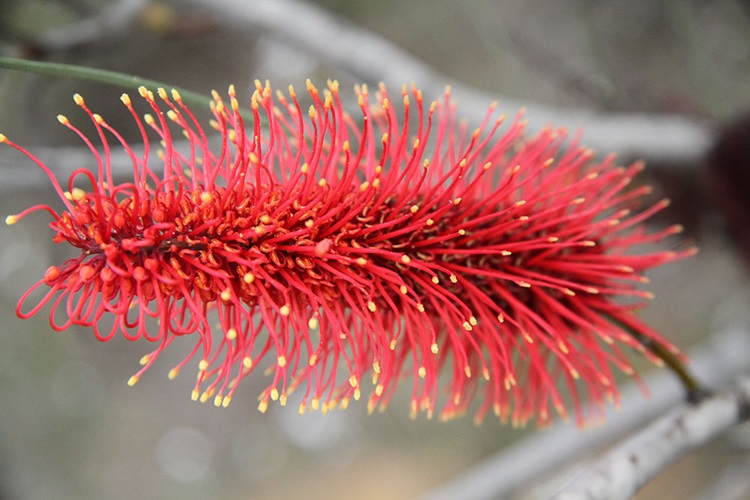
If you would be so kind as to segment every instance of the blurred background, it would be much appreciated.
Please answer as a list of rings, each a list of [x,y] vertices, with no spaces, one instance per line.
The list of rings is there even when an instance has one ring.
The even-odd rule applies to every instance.
[[[508,1],[456,2],[449,0],[267,2],[255,22],[231,14],[230,5],[261,11],[255,2],[230,1],[60,0],[3,0],[0,9],[0,55],[110,69],[170,83],[202,93],[236,84],[239,96],[249,99],[256,77],[284,90],[289,83],[302,90],[306,77],[322,86],[328,78],[340,80],[343,100],[352,99],[354,82],[401,84],[425,75],[422,64],[432,68],[431,90],[457,81],[499,102],[500,111],[514,114],[516,103],[608,116],[676,116],[701,132],[707,146],[671,161],[650,158],[645,180],[676,201],[656,223],[682,222],[687,229],[685,238],[701,245],[699,256],[655,271],[650,275],[656,298],[644,315],[653,326],[685,348],[697,345],[728,324],[742,324],[748,301],[747,245],[750,162],[750,122],[729,126],[750,109],[750,2],[738,0],[700,1]],[[294,405],[258,413],[256,399],[263,381],[248,378],[227,410],[190,401],[193,379],[188,372],[170,383],[165,375],[184,352],[168,351],[133,389],[125,384],[151,346],[118,339],[102,346],[88,330],[51,331],[43,314],[25,322],[15,318],[15,301],[52,264],[66,258],[66,250],[52,245],[45,215],[40,213],[0,232],[0,498],[413,498],[424,495],[510,445],[540,431],[510,429],[491,419],[475,428],[470,417],[448,423],[408,418],[408,389],[398,394],[386,413],[367,416],[365,404],[352,404],[347,411],[299,416]],[[42,76],[0,69],[0,131],[28,149],[45,153],[54,171],[56,158],[74,157],[82,144],[54,118],[61,112],[79,124],[86,121],[70,97],[79,91],[92,109],[127,135],[137,133],[119,99],[122,89],[68,78]],[[670,468],[637,498],[709,498],[713,481],[749,462],[750,439],[746,430],[722,438]],[[0,149],[0,213],[7,215],[56,197],[34,165],[7,147]],[[375,56],[387,69],[391,48],[400,49],[422,65],[395,64],[380,78],[360,63]],[[323,20],[365,35],[360,39],[338,40]],[[515,498],[544,497],[536,483],[522,485]],[[708,144],[720,140],[723,145],[709,156]]]

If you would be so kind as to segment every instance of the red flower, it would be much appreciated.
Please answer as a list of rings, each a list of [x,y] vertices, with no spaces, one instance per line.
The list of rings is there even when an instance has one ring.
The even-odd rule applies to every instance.
[[[690,255],[694,250],[635,253],[633,249],[681,231],[677,225],[649,234],[642,222],[667,205],[666,200],[638,212],[639,200],[650,191],[647,186],[627,187],[643,166],[615,167],[611,157],[599,163],[590,151],[564,142],[564,133],[549,129],[532,139],[522,138],[524,123],[518,116],[503,134],[491,108],[482,126],[472,133],[458,121],[450,98],[425,108],[419,89],[402,90],[403,117],[382,86],[374,105],[365,86],[357,89],[360,119],[344,112],[335,81],[321,94],[308,82],[312,105],[304,114],[291,86],[288,98],[257,82],[247,129],[232,88],[228,106],[214,93],[212,126],[221,134],[222,144],[215,150],[177,92],[158,91],[162,107],[144,87],[139,92],[155,111],[142,122],[125,94],[122,98],[142,132],[146,152],[137,156],[119,134],[75,96],[96,127],[103,154],[63,116],[58,118],[90,147],[98,168],[75,170],[65,192],[46,165],[1,135],[0,139],[28,155],[50,177],[67,210],[60,214],[44,204],[7,219],[10,224],[35,209],[50,211],[55,242],[66,242],[81,249],[80,256],[49,270],[19,301],[16,314],[25,319],[51,303],[50,323],[58,331],[75,324],[90,327],[103,342],[120,332],[131,341],[142,337],[158,345],[129,382],[132,386],[175,338],[191,335],[198,341],[190,355],[168,373],[171,379],[193,358],[200,360],[193,398],[227,406],[243,378],[263,364],[272,377],[259,399],[261,411],[274,399],[284,405],[293,388],[303,393],[300,409],[342,407],[368,390],[370,410],[385,407],[401,378],[412,379],[412,412],[426,411],[429,417],[444,394],[441,417],[464,413],[478,389],[484,391],[478,419],[491,408],[504,420],[548,422],[552,409],[564,417],[571,405],[580,421],[586,416],[585,396],[595,410],[618,395],[613,369],[635,374],[622,346],[635,349],[660,363],[639,341],[645,339],[679,352],[632,313],[651,295],[638,289],[646,269]],[[112,137],[132,157],[133,181],[116,184],[109,164]],[[164,148],[154,162],[145,125],[156,131]],[[187,138],[187,147],[177,147],[168,120]],[[30,293],[46,286],[46,295],[29,308]],[[68,320],[58,325],[53,317],[62,308]]]

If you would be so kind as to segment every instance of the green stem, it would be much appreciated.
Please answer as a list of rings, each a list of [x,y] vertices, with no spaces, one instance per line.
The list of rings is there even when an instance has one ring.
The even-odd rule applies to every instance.
[[[206,96],[187,90],[160,82],[118,72],[60,63],[43,62],[3,57],[0,57],[0,68],[22,71],[40,74],[76,78],[94,81],[133,90],[140,86],[144,86],[150,89],[156,89],[160,87],[168,89],[176,89],[186,103],[207,108],[209,107],[210,98]]]
[[[634,337],[645,347],[665,363],[664,364],[679,378],[687,393],[688,400],[692,402],[698,402],[710,393],[695,377],[685,364],[671,351],[662,344],[640,334],[633,332]]]

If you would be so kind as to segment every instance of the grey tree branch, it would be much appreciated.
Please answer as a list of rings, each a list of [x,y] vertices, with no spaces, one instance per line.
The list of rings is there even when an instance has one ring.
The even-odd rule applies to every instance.
[[[582,430],[571,424],[559,424],[551,429],[537,432],[519,443],[504,449],[455,478],[423,496],[423,500],[446,500],[457,498],[472,500],[505,498],[542,477],[549,476],[550,471],[563,465],[575,463],[638,428],[666,413],[684,400],[684,391],[671,373],[661,370],[650,375],[645,381],[653,397],[646,399],[640,389],[634,384],[623,389],[620,409],[608,412],[606,424],[601,427]],[[738,374],[750,371],[750,361],[746,354],[750,349],[750,333],[742,328],[733,328],[716,334],[709,339],[706,345],[690,353],[691,367],[702,382],[709,387],[724,387],[736,378]]]
[[[97,15],[42,34],[35,42],[43,49],[54,51],[59,50],[68,50],[85,44],[97,42],[120,35],[124,34],[138,16],[146,4],[148,0],[117,0],[116,2],[105,5]]]
[[[750,419],[750,376],[738,378],[736,387],[721,392],[693,406],[684,406],[663,417],[628,439],[611,451],[593,467],[577,477],[553,498],[559,500],[607,499],[615,500],[632,498],[646,483],[679,458],[738,424]]]
[[[565,127],[572,131],[584,130],[583,143],[600,153],[616,152],[627,160],[642,159],[651,162],[685,165],[698,163],[711,141],[709,129],[706,125],[677,115],[620,113],[602,113],[590,110],[564,109],[531,102],[521,102],[515,99],[471,87],[446,76],[387,40],[377,35],[312,5],[296,0],[191,0],[197,5],[222,17],[224,22],[246,28],[261,29],[318,58],[351,73],[367,83],[383,82],[387,84],[399,86],[403,83],[416,82],[429,97],[436,98],[442,95],[446,85],[451,85],[454,94],[460,103],[460,113],[475,124],[483,118],[490,103],[497,99],[503,111],[511,114],[525,106],[531,132],[550,125]]]

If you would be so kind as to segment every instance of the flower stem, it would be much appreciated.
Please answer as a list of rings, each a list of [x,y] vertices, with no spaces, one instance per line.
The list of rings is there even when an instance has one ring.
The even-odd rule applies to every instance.
[[[686,399],[690,402],[696,404],[712,394],[711,390],[702,385],[689,369],[680,357],[673,352],[662,343],[644,335],[623,322],[611,316],[607,319],[613,323],[626,331],[666,365],[666,367],[676,375],[682,384],[686,391]]]
[[[685,364],[671,351],[662,344],[637,333],[632,332],[636,339],[650,351],[665,363],[665,364],[679,379],[685,388],[688,401],[692,403],[697,403],[701,401],[706,397],[711,395],[711,391],[702,385],[696,378]]]
[[[23,71],[40,74],[76,78],[94,81],[120,87],[126,88],[131,90],[139,86],[143,86],[153,89],[161,87],[168,89],[176,89],[186,103],[208,108],[210,97],[164,83],[127,74],[118,72],[68,64],[34,61],[12,58],[0,57],[0,68]]]

